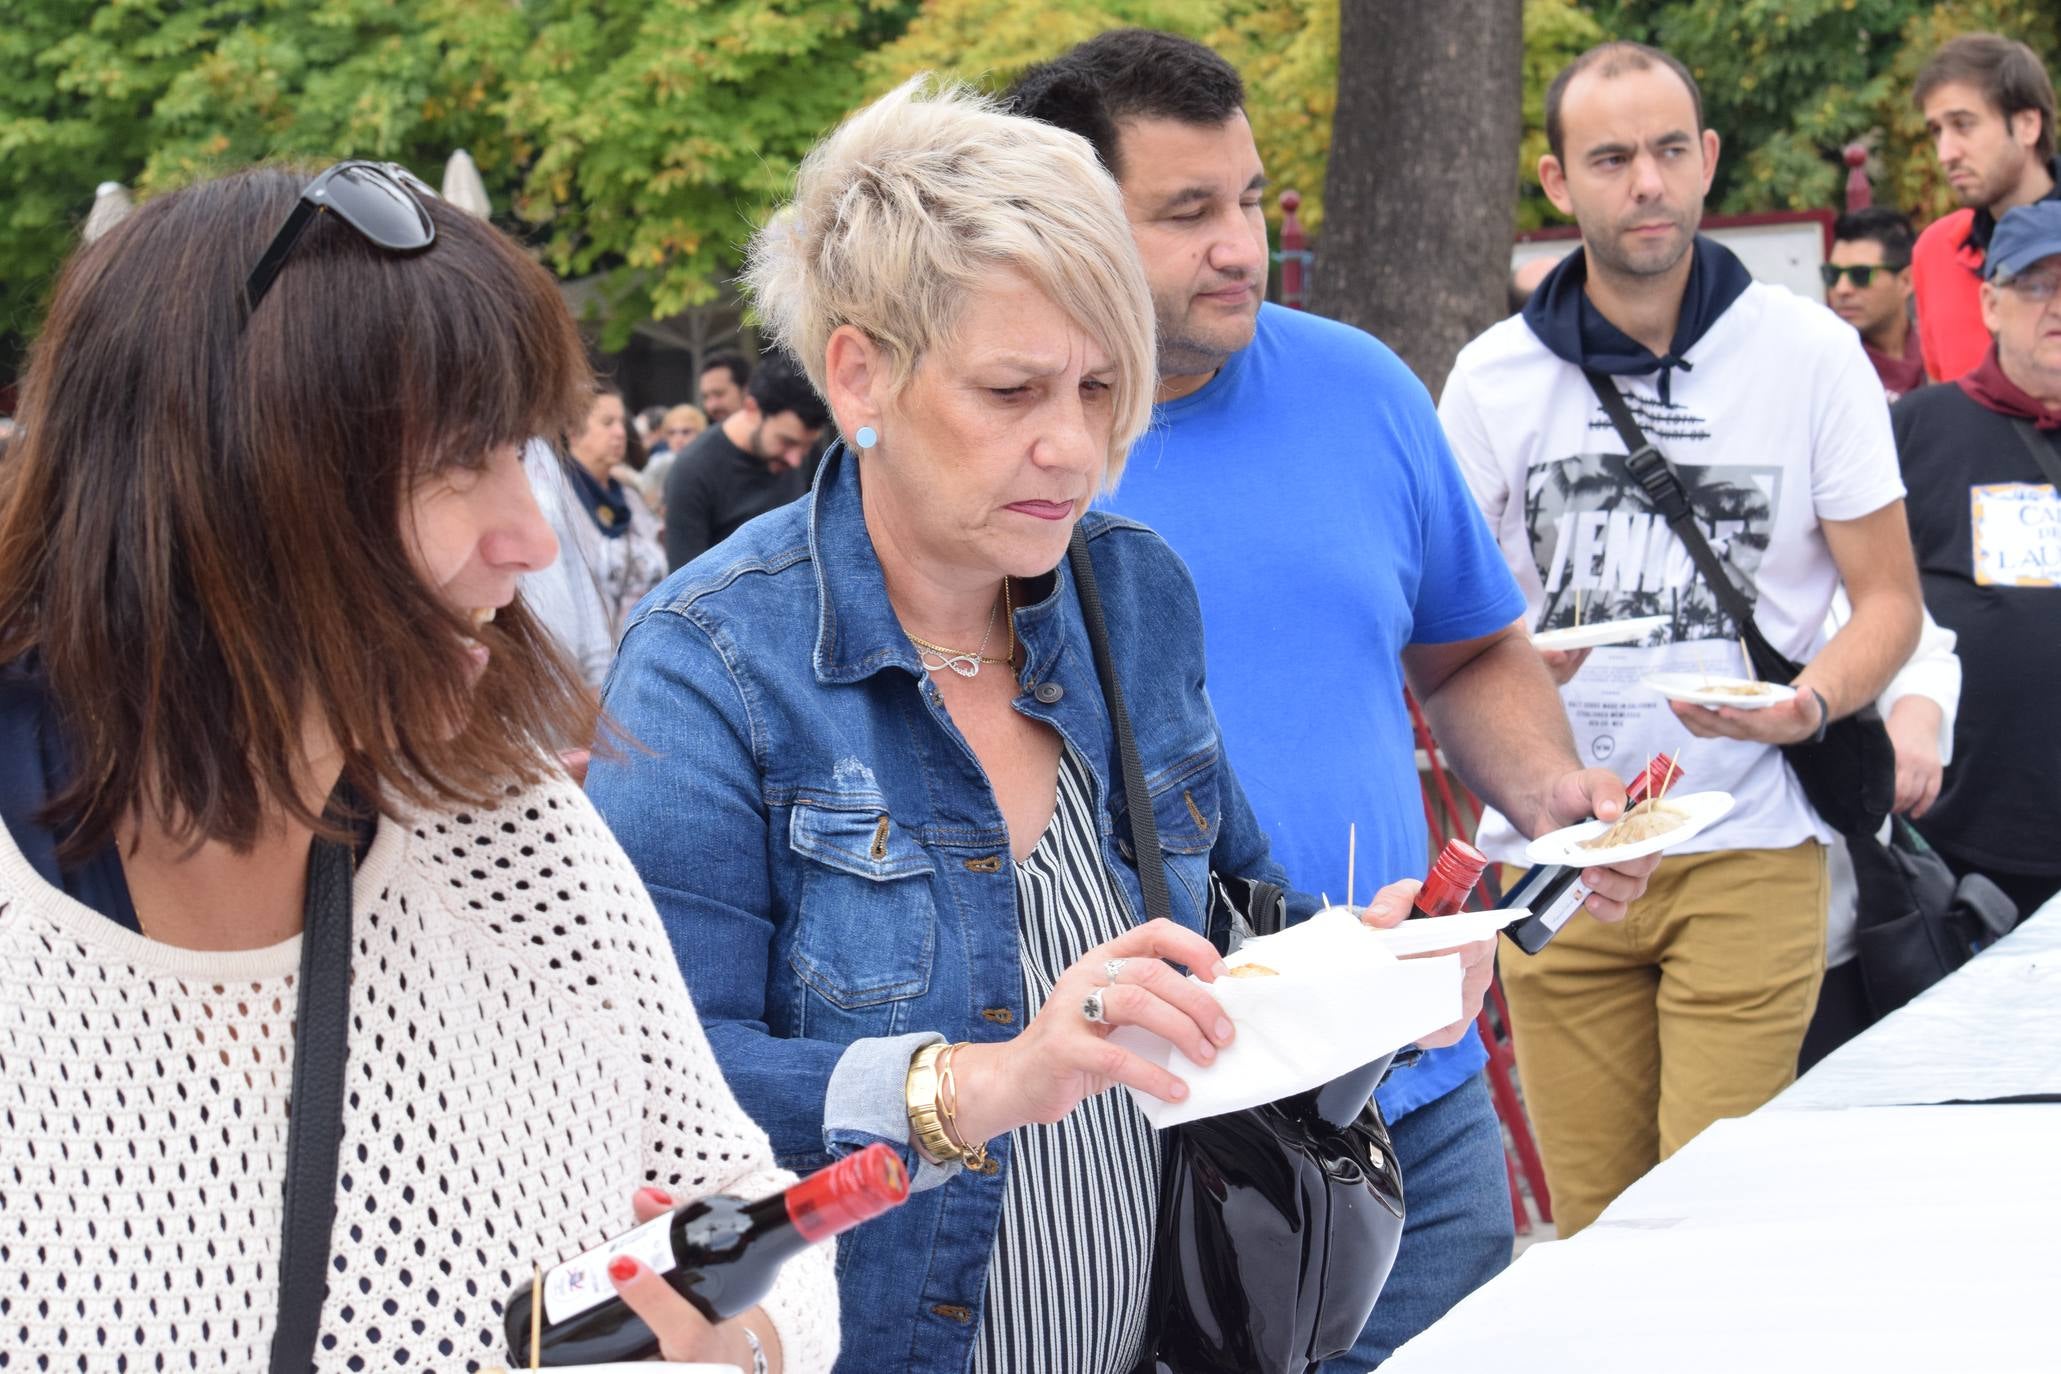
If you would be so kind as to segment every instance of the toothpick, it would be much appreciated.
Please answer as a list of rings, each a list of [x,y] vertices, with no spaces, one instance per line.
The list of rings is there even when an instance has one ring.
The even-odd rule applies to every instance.
[[[1324,908],[1329,909],[1332,905],[1327,893],[1320,891],[1320,899]]]
[[[1346,902],[1349,909],[1355,886],[1356,840],[1356,823],[1349,822],[1348,877],[1346,892]]]
[[[530,1370],[535,1371],[540,1368],[541,1323],[542,1308],[541,1295],[541,1267],[533,1261],[533,1273],[530,1344]]]
[[[1750,681],[1758,681],[1757,673],[1752,660],[1743,631],[1739,639],[1739,643],[1745,668],[1745,680]]]

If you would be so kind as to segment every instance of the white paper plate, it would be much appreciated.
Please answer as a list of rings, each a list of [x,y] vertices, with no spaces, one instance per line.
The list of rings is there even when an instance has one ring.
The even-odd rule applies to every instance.
[[[1691,672],[1660,672],[1642,677],[1642,684],[1673,700],[1708,707],[1731,707],[1743,710],[1763,709],[1793,699],[1797,692],[1792,686],[1762,682],[1753,684],[1765,690],[1750,696],[1716,689],[1749,685],[1750,680],[1737,677]]]
[[[1687,814],[1685,823],[1643,842],[1598,849],[1581,849],[1581,843],[1603,833],[1611,827],[1607,822],[1591,819],[1536,838],[1526,849],[1527,858],[1533,863],[1563,864],[1579,867],[1607,866],[1660,852],[1692,837],[1727,815],[1735,803],[1731,793],[1712,791],[1680,795],[1668,794],[1665,803]]]
[[[1537,648],[1563,652],[1614,644],[1634,644],[1642,642],[1655,630],[1670,624],[1670,616],[1658,615],[1613,621],[1596,622],[1535,633],[1530,637]]]
[[[1454,914],[1450,916],[1407,919],[1398,926],[1384,929],[1369,928],[1369,933],[1377,939],[1388,952],[1400,958],[1455,949],[1465,944],[1492,939],[1498,931],[1530,914],[1529,908],[1512,908]]]

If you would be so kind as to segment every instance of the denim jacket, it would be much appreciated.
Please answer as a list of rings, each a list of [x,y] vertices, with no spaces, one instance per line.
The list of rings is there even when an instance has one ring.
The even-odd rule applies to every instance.
[[[970,1363],[1011,1160],[1007,1139],[995,1143],[986,1172],[925,1164],[909,1146],[903,1083],[913,1050],[934,1040],[1006,1041],[1023,1027],[1015,887],[1008,831],[988,781],[896,620],[860,506],[859,461],[833,447],[811,497],[761,517],[669,578],[636,610],[605,690],[604,707],[638,744],[593,763],[587,788],[649,887],[728,1082],[786,1167],[805,1172],[879,1139],[904,1152],[919,1188],[908,1202],[839,1242],[844,1370],[961,1373]],[[1226,759],[1205,689],[1199,604],[1183,563],[1145,526],[1094,511],[1083,522],[1164,852],[1176,921],[1203,930],[1210,870],[1285,884]],[[1143,911],[1112,731],[1070,571],[1064,562],[1013,612],[1023,663],[1016,709],[1057,729],[1091,772],[1105,858],[1135,914]],[[1290,903],[1298,919],[1315,905],[1299,894]]]

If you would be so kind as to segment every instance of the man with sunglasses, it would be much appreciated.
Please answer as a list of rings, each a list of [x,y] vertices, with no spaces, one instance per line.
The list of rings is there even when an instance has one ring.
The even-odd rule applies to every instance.
[[[1901,400],[1891,413],[1909,499],[1911,531],[1928,606],[1936,619],[1959,636],[1958,651],[1966,668],[1951,757],[1938,798],[1916,824],[1959,876],[1979,871],[2016,903],[2022,919],[2061,889],[2061,852],[2054,843],[2055,819],[2061,816],[2061,733],[2049,727],[2054,684],[2061,679],[2061,418],[2061,202],[2045,201],[2004,213],[1988,245],[1978,304],[1994,342],[1978,367],[1953,385],[1927,387]]]
[[[1910,311],[1912,289],[1910,265],[1914,231],[1908,216],[1890,207],[1873,207],[1844,213],[1835,223],[1830,260],[1819,268],[1829,308],[1859,332],[1866,353],[1891,403],[1926,383],[1925,365]]]

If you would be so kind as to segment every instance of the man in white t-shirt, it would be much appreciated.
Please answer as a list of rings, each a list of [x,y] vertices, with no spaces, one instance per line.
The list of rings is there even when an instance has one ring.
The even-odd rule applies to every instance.
[[[1509,950],[1501,962],[1528,1104],[1539,1133],[1562,1235],[1586,1226],[1618,1192],[1717,1118],[1750,1112],[1790,1082],[1824,965],[1828,828],[1811,808],[1778,750],[1871,703],[1916,644],[1920,603],[1895,455],[1878,382],[1852,330],[1816,303],[1752,280],[1733,255],[1696,232],[1719,150],[1692,77],[1673,57],[1639,45],[1613,42],[1581,56],[1549,88],[1542,188],[1582,229],[1584,245],[1543,282],[1524,310],[1467,345],[1446,385],[1439,410],[1455,452],[1541,629],[1639,616],[1669,617],[1645,646],[1598,649],[1591,658],[1551,656],[1584,760],[1634,775],[1660,750],[1679,758],[1686,790],[1731,792],[1732,814],[1673,852],[1622,925],[1574,920],[1534,959]],[[1583,373],[1602,373],[1682,479],[1695,515],[1776,649],[1805,664],[1794,699],[1757,711],[1676,704],[1639,682],[1657,670],[1739,674],[1740,634],[1626,468],[1626,449]],[[1491,814],[1480,841],[1493,858],[1519,863],[1522,845],[1507,820]],[[1826,612],[1842,580],[1854,604],[1851,621],[1827,641]]]

